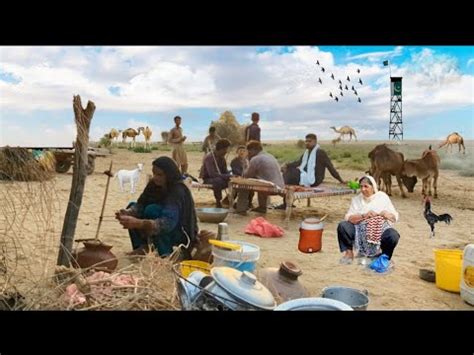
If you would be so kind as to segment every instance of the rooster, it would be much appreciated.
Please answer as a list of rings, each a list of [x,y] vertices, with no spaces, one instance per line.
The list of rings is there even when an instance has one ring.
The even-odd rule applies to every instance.
[[[438,216],[431,211],[431,198],[427,195],[424,200],[425,204],[424,216],[427,222],[430,226],[431,230],[430,238],[434,237],[435,235],[434,227],[436,223],[440,221],[444,222],[449,225],[453,219],[451,215],[447,214],[442,214]]]

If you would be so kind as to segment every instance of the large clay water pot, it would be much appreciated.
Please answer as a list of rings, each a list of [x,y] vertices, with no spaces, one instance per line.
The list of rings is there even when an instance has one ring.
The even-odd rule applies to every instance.
[[[88,241],[83,241],[84,247],[81,248],[74,253],[73,254],[74,259],[73,263],[73,267],[88,268],[95,265],[99,268],[105,268],[107,271],[112,272],[116,269],[118,262],[117,257],[109,250],[114,246],[105,244],[99,240],[92,240]]]

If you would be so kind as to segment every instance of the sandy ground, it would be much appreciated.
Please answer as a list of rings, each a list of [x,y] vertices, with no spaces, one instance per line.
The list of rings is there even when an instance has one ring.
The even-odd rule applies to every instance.
[[[406,199],[401,198],[397,187],[393,186],[394,194],[392,200],[400,215],[400,220],[396,227],[402,237],[394,253],[394,271],[386,275],[377,275],[368,272],[358,265],[338,265],[340,255],[336,233],[337,224],[342,219],[350,204],[351,195],[314,199],[310,208],[306,208],[306,201],[298,201],[289,225],[282,238],[264,239],[244,233],[244,229],[249,220],[260,215],[251,212],[247,217],[231,215],[227,218],[231,238],[260,245],[261,253],[258,268],[277,267],[281,261],[290,260],[298,264],[303,271],[300,281],[309,289],[312,296],[319,296],[323,288],[330,285],[343,285],[368,290],[370,298],[369,309],[395,310],[400,309],[474,309],[463,301],[458,294],[440,290],[434,284],[423,281],[418,277],[419,267],[434,267],[434,248],[463,248],[466,244],[474,242],[472,230],[474,177],[459,177],[455,171],[441,170],[438,188],[439,198],[433,201],[434,213],[450,213],[454,218],[452,225],[436,224],[436,238],[429,239],[429,227],[424,219],[420,184],[416,185],[415,192]],[[95,172],[87,178],[85,192],[80,212],[75,238],[91,238],[95,236],[107,179],[102,172],[107,169],[110,162],[110,158],[97,158]],[[116,180],[112,180],[99,239],[114,246],[112,250],[119,257],[131,249],[128,234],[113,217],[115,211],[126,206],[128,202],[137,198],[139,194],[122,193]],[[304,217],[323,215],[328,214],[323,235],[323,246],[321,252],[310,254],[300,253],[297,248],[299,237],[298,227]],[[58,205],[58,215],[36,228],[45,228],[56,236],[58,241],[68,200],[72,177],[72,170],[66,174],[58,174],[53,182]],[[139,154],[116,148],[113,158],[114,169],[133,169],[136,163],[145,163],[145,172],[141,175],[138,192],[145,187],[146,174],[151,173],[151,161],[162,153],[155,151],[151,154]],[[30,234],[36,231],[30,230],[29,237],[32,242],[24,246],[23,258],[30,264],[41,258],[41,251]],[[213,206],[214,202],[211,190],[192,190],[197,207]],[[202,153],[189,153],[190,173],[196,176],[202,157]],[[272,223],[283,226],[284,211],[270,210],[265,217]],[[343,178],[350,179],[360,176],[362,172],[347,170],[339,170]],[[14,190],[16,184],[1,182],[2,194]],[[217,231],[217,224],[200,223],[200,228]],[[55,240],[48,250],[53,249],[50,259],[56,260]],[[281,197],[272,197],[272,203],[281,203]],[[326,182],[336,182],[327,172]],[[2,216],[3,219],[11,220],[11,216]]]

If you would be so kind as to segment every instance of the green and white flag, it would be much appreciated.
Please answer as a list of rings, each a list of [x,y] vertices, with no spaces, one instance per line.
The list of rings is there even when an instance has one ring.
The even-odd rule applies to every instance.
[[[391,78],[391,91],[392,95],[402,95],[402,78],[400,77],[396,77],[398,78]]]

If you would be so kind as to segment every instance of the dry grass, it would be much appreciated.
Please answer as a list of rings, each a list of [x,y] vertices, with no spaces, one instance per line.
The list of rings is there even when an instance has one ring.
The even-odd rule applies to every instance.
[[[0,194],[2,202],[0,206],[0,310],[37,309],[62,310],[67,309],[100,310],[138,310],[179,309],[179,303],[175,295],[175,282],[170,260],[148,255],[138,262],[127,266],[115,272],[97,285],[89,285],[87,279],[94,270],[66,269],[62,267],[56,267],[64,212],[60,208],[59,195],[56,185],[56,179],[51,179],[52,173],[38,164],[27,150],[11,149],[2,149],[1,169],[5,180],[0,180]],[[84,293],[87,302],[80,305],[68,303],[64,295],[65,289],[74,282]],[[133,285],[117,285],[112,282],[113,278],[125,275],[132,276],[137,282]]]

